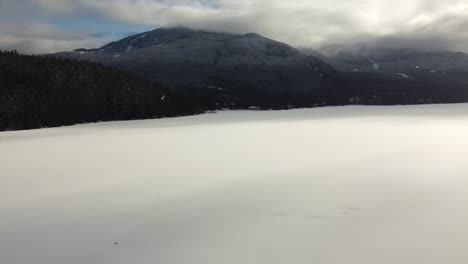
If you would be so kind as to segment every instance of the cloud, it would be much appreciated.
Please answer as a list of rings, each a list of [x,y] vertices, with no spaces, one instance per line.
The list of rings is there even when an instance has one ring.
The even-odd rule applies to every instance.
[[[45,23],[41,23],[31,20],[25,21],[16,21],[15,23],[5,22],[0,25],[0,48],[7,50],[15,49],[24,53],[44,53],[57,52],[67,50],[71,50],[80,47],[92,48],[98,45],[102,45],[108,41],[104,38],[110,33],[106,32],[101,32],[91,33],[68,30],[64,30],[55,26]]]
[[[97,45],[102,45],[108,41],[104,37],[110,33],[105,32],[89,33],[74,31],[60,29],[52,25],[40,23],[28,23],[6,24],[5,23],[0,26],[0,48],[7,50],[15,49],[24,53],[45,53],[56,52],[75,49],[79,47],[91,48]]]
[[[444,49],[454,49],[468,51],[468,14],[468,2],[464,0],[395,0],[391,1],[375,0],[336,0],[332,1],[314,0],[149,0],[30,0],[10,1],[0,0],[0,5],[7,6],[11,9],[13,5],[24,5],[26,10],[32,6],[46,16],[68,16],[82,13],[91,14],[107,20],[123,23],[156,27],[163,26],[183,26],[200,29],[238,33],[257,32],[267,36],[296,46],[326,48],[366,42],[370,45],[384,45],[396,47],[418,47]]]
[[[69,14],[74,14],[77,10],[73,8],[70,9],[71,5],[66,5],[66,1],[55,1],[17,0],[13,1],[5,0],[0,0],[0,49],[9,50],[15,49],[24,53],[45,53],[56,52],[75,49],[81,47],[90,48],[102,45],[108,42],[107,36],[111,34],[110,32],[97,32],[93,30],[84,30],[68,29],[62,28],[48,21],[51,17],[50,12],[54,12],[57,15],[63,16]],[[58,2],[58,6],[52,7],[54,2]]]
[[[39,6],[39,7],[52,13],[65,14],[69,14],[73,13],[76,9],[78,4],[79,4],[79,1],[57,0],[33,0],[32,2]]]

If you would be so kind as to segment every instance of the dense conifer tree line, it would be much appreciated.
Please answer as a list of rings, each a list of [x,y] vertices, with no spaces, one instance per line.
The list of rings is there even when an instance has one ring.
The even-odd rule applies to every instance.
[[[161,86],[138,78],[131,74],[89,62],[80,62],[68,59],[37,56],[22,55],[14,51],[0,51],[0,130],[12,130],[69,125],[88,122],[166,117],[198,113],[204,110],[187,98],[178,96]]]
[[[19,54],[15,51],[0,51],[0,131],[51,127],[89,122],[154,118],[196,114],[209,110],[222,109],[245,109],[253,107],[263,109],[282,109],[353,104],[387,105],[402,104],[448,103],[468,102],[468,75],[464,72],[451,71],[435,76],[428,73],[420,73],[409,79],[403,79],[393,74],[352,73],[338,72],[331,68],[323,71],[331,75],[322,77],[329,82],[320,82],[321,89],[311,89],[307,83],[294,85],[305,88],[301,90],[291,88],[290,82],[281,79],[282,73],[288,69],[278,70],[275,75],[278,80],[273,82],[261,81],[262,70],[243,69],[242,74],[228,70],[222,71],[225,75],[235,76],[239,79],[220,76],[206,80],[209,85],[172,86],[168,88],[131,73],[104,66],[96,63],[52,56],[32,56]],[[180,71],[180,78],[184,78],[184,72]],[[257,80],[253,85],[250,80]],[[238,80],[229,82],[225,80]]]
[[[351,96],[349,100],[349,104],[373,105],[403,105],[453,103],[461,103],[468,102],[468,72],[464,71],[449,71],[435,75],[429,72],[413,73],[411,78],[400,78],[395,74],[369,73],[345,73],[341,73],[345,81],[346,86]]]

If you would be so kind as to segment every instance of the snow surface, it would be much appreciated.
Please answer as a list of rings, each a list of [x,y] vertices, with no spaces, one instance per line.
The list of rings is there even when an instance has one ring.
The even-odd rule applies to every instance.
[[[380,68],[380,66],[376,61],[369,57],[370,56],[365,55],[365,56],[372,65],[375,70],[381,69]]]
[[[130,41],[130,42],[125,51],[125,53],[131,51],[134,47],[133,45],[137,40],[145,38],[147,34],[145,33],[141,35]]]
[[[406,74],[402,73],[395,73],[398,75],[404,78],[410,79],[411,77]]]
[[[11,264],[151,264],[155,263],[174,264],[251,264],[268,263],[395,264],[434,263],[466,264],[468,257],[468,175],[468,104],[451,105],[395,107],[345,107],[282,111],[235,111],[172,119],[102,123],[50,129],[0,133],[0,263]]]

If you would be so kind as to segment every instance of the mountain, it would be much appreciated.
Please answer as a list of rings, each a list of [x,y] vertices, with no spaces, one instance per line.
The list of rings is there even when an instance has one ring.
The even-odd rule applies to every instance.
[[[408,104],[431,103],[455,103],[468,101],[468,55],[462,52],[442,51],[426,51],[410,49],[380,49],[374,49],[348,52],[344,50],[324,59],[339,71],[350,92],[355,95],[350,100],[355,103],[374,104]]]
[[[139,119],[172,116],[197,113],[201,111],[193,103],[178,96],[162,86],[139,78],[131,74],[93,63],[39,56],[31,56],[21,55],[15,52],[0,52],[0,131],[60,126],[81,123],[103,121]]]
[[[158,81],[208,109],[231,108],[248,108],[253,106],[268,109],[280,109],[296,107],[309,107],[327,105],[358,104],[387,104],[455,103],[468,101],[468,55],[460,52],[396,49],[368,48],[338,52],[331,56],[325,56],[309,49],[296,49],[286,44],[275,41],[253,33],[241,35],[212,32],[182,28],[162,28],[131,36],[96,49],[81,49],[54,55],[75,59],[97,62],[129,71],[149,80]]]
[[[442,51],[423,51],[411,49],[374,49],[360,52],[341,52],[329,57],[329,61],[337,68],[342,71],[359,71],[370,72],[399,73],[403,72],[408,74],[425,72],[436,73],[441,73],[451,71],[468,71],[468,55],[462,52]]]
[[[256,106],[267,108],[284,108],[342,104],[347,102],[349,98],[336,70],[322,60],[312,56],[306,56],[296,49],[284,44],[253,33],[241,35],[202,31],[183,28],[161,28],[151,31],[131,36],[96,49],[87,50],[83,49],[57,54],[59,56],[81,60],[89,60],[132,72],[149,80],[155,80],[176,90],[199,97],[211,98],[213,107],[244,107]]]

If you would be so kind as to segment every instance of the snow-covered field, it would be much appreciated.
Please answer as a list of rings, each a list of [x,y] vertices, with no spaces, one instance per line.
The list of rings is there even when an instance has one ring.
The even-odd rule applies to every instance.
[[[468,257],[468,105],[454,105],[378,107],[343,107],[273,112],[238,111],[172,119],[105,123],[41,130],[0,133],[0,264],[273,264],[277,263],[362,264],[467,264]]]

